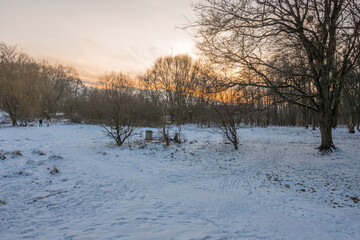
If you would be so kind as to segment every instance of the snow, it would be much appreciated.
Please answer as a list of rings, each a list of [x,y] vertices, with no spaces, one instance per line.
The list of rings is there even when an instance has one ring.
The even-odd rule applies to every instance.
[[[162,144],[143,141],[145,129],[138,129],[137,134],[123,147],[115,147],[99,126],[57,123],[49,127],[0,127],[0,201],[0,239],[205,239],[360,239],[360,203],[354,203],[360,196],[360,133],[348,134],[345,128],[334,129],[334,141],[339,150],[322,156],[315,148],[319,143],[319,132],[293,127],[243,128],[239,130],[241,144],[238,151],[232,149],[214,129],[187,125],[181,128],[188,141],[180,145],[174,144],[166,148]],[[7,157],[1,161],[1,156]]]

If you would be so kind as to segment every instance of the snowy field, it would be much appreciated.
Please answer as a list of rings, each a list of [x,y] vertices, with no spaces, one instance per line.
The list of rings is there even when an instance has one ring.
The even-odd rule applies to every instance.
[[[0,127],[0,239],[145,239],[360,239],[360,137],[360,133],[348,134],[346,128],[339,128],[334,131],[334,141],[339,149],[330,155],[321,155],[315,148],[320,142],[319,132],[290,127],[246,128],[239,129],[241,146],[238,151],[233,150],[231,145],[225,143],[222,137],[211,129],[190,125],[182,128],[187,140],[184,144],[166,147],[158,143],[144,143],[144,129],[140,129],[125,147],[114,147],[99,126],[58,124],[47,127]]]

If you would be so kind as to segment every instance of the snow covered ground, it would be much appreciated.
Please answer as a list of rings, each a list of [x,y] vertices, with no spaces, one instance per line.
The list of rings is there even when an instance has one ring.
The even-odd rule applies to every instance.
[[[360,239],[360,139],[360,133],[348,134],[346,128],[339,128],[334,131],[334,140],[339,150],[327,155],[321,155],[315,148],[320,142],[319,132],[291,127],[243,128],[239,130],[241,145],[237,152],[211,129],[188,125],[183,130],[187,140],[184,144],[165,147],[158,143],[142,142],[144,129],[140,129],[128,145],[120,148],[112,145],[111,140],[105,137],[100,127],[88,125],[70,125],[59,123],[48,127],[0,127],[0,239],[210,239]]]

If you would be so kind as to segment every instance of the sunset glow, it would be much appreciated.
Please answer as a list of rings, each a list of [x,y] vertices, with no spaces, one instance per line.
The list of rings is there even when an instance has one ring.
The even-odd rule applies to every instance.
[[[63,0],[55,0],[51,1],[41,0],[28,1],[24,0],[0,0],[0,25],[2,32],[0,41],[13,45],[17,45],[26,52],[37,59],[45,59],[51,63],[59,63],[74,66],[78,71],[82,79],[86,82],[96,81],[98,76],[107,71],[122,71],[134,76],[145,71],[157,57],[170,54],[186,53],[192,54],[194,50],[193,43],[189,34],[181,28],[187,23],[187,18],[191,17],[191,0],[180,1],[176,0],[137,0],[131,1],[117,0],[81,0],[77,1]]]

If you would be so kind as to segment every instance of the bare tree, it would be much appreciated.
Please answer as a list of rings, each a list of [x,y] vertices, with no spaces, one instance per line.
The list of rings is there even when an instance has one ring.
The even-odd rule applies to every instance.
[[[360,113],[360,74],[355,71],[353,71],[351,75],[348,77],[349,81],[347,85],[345,86],[342,100],[343,100],[342,110],[344,119],[348,127],[349,131],[349,133],[355,133],[355,125],[359,131]]]
[[[290,103],[304,107],[316,113],[320,121],[321,141],[320,150],[329,151],[335,148],[332,137],[332,128],[336,122],[341,94],[344,87],[346,77],[359,57],[360,2],[356,0],[316,0],[312,1],[296,0],[279,1],[275,0],[205,0],[198,3],[194,8],[198,18],[193,24],[197,31],[198,47],[204,55],[219,65],[225,65],[233,69],[233,75],[223,83],[230,86],[235,85],[251,85],[269,88],[275,93]]]
[[[66,67],[61,65],[57,65],[53,66],[45,62],[41,63],[40,79],[39,83],[40,95],[40,102],[42,114],[46,119],[50,121],[52,117],[59,109],[61,100],[65,97],[67,93],[66,91],[71,91],[71,85],[78,83],[78,79],[77,74],[75,69],[71,67]]]
[[[227,140],[231,142],[236,151],[238,148],[239,143],[238,132],[238,122],[241,116],[240,107],[241,101],[239,94],[239,90],[233,89],[226,89],[228,90],[213,95],[209,94],[208,104],[209,104],[212,110],[216,112],[217,118],[215,121],[216,126],[219,128],[223,135]]]
[[[99,95],[97,99],[97,110],[99,114],[99,121],[105,130],[108,136],[114,139],[117,145],[120,146],[132,135],[135,129],[136,118],[135,114],[136,108],[135,103],[136,105],[134,89],[128,76],[122,73],[113,73],[103,75],[100,79],[99,90],[96,91]]]
[[[64,113],[66,117],[70,119],[70,121],[78,123],[82,121],[79,118],[79,116],[80,108],[83,107],[82,104],[85,99],[84,99],[86,92],[86,88],[85,86],[79,78],[76,78],[72,80],[68,86],[66,92],[65,90],[64,98],[61,102],[61,109]]]
[[[19,120],[21,125],[27,125],[27,122],[37,114],[37,82],[39,69],[36,62],[32,60],[29,56],[25,54],[15,46],[8,46],[2,43],[0,46],[0,108],[6,112],[7,112],[12,122],[13,126],[17,125]]]
[[[162,120],[162,134],[167,145],[169,145],[171,140],[180,141],[181,126],[191,114],[193,105],[195,104],[194,97],[196,90],[196,85],[197,81],[195,81],[198,72],[196,63],[187,55],[177,55],[158,58],[150,69],[142,76],[140,78],[143,85],[147,90],[152,102],[156,105]],[[174,123],[179,127],[173,139],[169,136],[168,122]]]

